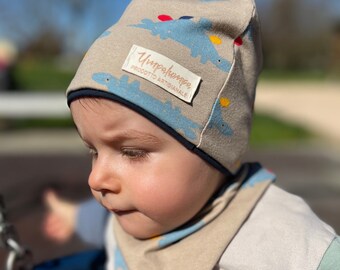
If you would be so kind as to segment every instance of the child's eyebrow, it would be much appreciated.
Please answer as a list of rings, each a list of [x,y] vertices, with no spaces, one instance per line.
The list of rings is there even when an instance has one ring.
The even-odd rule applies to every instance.
[[[136,140],[147,143],[159,144],[163,141],[160,138],[149,133],[139,131],[133,129],[129,129],[120,132],[105,140],[110,141],[115,141],[132,140]],[[83,137],[80,132],[77,126],[75,125],[76,130],[81,139],[88,145],[87,141]]]
[[[139,131],[131,129],[129,130],[125,130],[116,135],[115,135],[113,139],[118,140],[127,140],[125,139],[132,140],[136,140],[148,143],[152,143],[157,144],[161,143],[162,140],[160,138],[149,133]]]

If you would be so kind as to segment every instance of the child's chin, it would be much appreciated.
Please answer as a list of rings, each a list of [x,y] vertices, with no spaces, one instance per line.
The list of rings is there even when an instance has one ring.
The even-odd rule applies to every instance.
[[[160,235],[164,233],[158,229],[157,229],[151,228],[153,229],[148,228],[148,229],[144,227],[143,229],[141,225],[138,225],[140,226],[133,224],[131,227],[131,224],[124,224],[124,222],[119,222],[124,231],[131,236],[137,239],[142,240],[146,240],[152,238],[158,237]]]
[[[157,237],[162,233],[151,232],[139,229],[125,228],[123,226],[124,231],[128,234],[132,236],[137,239],[141,240],[145,240]]]
[[[161,224],[147,216],[139,212],[134,212],[130,214],[120,216],[116,215],[117,220],[124,231],[128,234],[137,239],[144,240],[157,237],[166,233],[174,229],[170,226],[165,226]]]

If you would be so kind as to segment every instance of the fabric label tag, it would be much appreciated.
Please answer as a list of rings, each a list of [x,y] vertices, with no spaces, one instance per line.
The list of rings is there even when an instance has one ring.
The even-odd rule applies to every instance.
[[[133,45],[122,67],[122,69],[145,79],[161,87],[170,93],[183,100],[190,103],[191,102],[200,82],[201,78],[187,69],[167,57],[155,52],[136,45]]]

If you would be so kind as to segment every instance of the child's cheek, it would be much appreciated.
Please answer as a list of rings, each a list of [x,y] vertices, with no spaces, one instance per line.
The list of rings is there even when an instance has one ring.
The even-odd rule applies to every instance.
[[[176,215],[180,215],[179,211],[180,211],[182,207],[186,200],[187,194],[183,192],[180,187],[176,186],[172,180],[168,178],[168,181],[164,181],[158,178],[153,178],[146,181],[145,180],[143,185],[139,185],[139,188],[135,190],[135,203],[138,208],[143,212],[151,216],[156,219],[161,217],[166,218],[167,216],[172,217]]]

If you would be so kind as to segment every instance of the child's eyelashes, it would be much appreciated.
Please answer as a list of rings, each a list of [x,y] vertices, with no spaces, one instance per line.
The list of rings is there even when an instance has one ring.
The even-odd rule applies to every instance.
[[[149,154],[147,150],[137,148],[127,147],[121,147],[119,151],[121,155],[122,156],[128,158],[129,160],[138,161],[147,158]],[[97,150],[91,147],[88,147],[89,153],[93,160],[97,159],[97,158],[99,154]]]
[[[121,148],[121,154],[125,157],[129,158],[131,160],[140,160],[148,157],[148,152],[146,150],[133,148]]]

